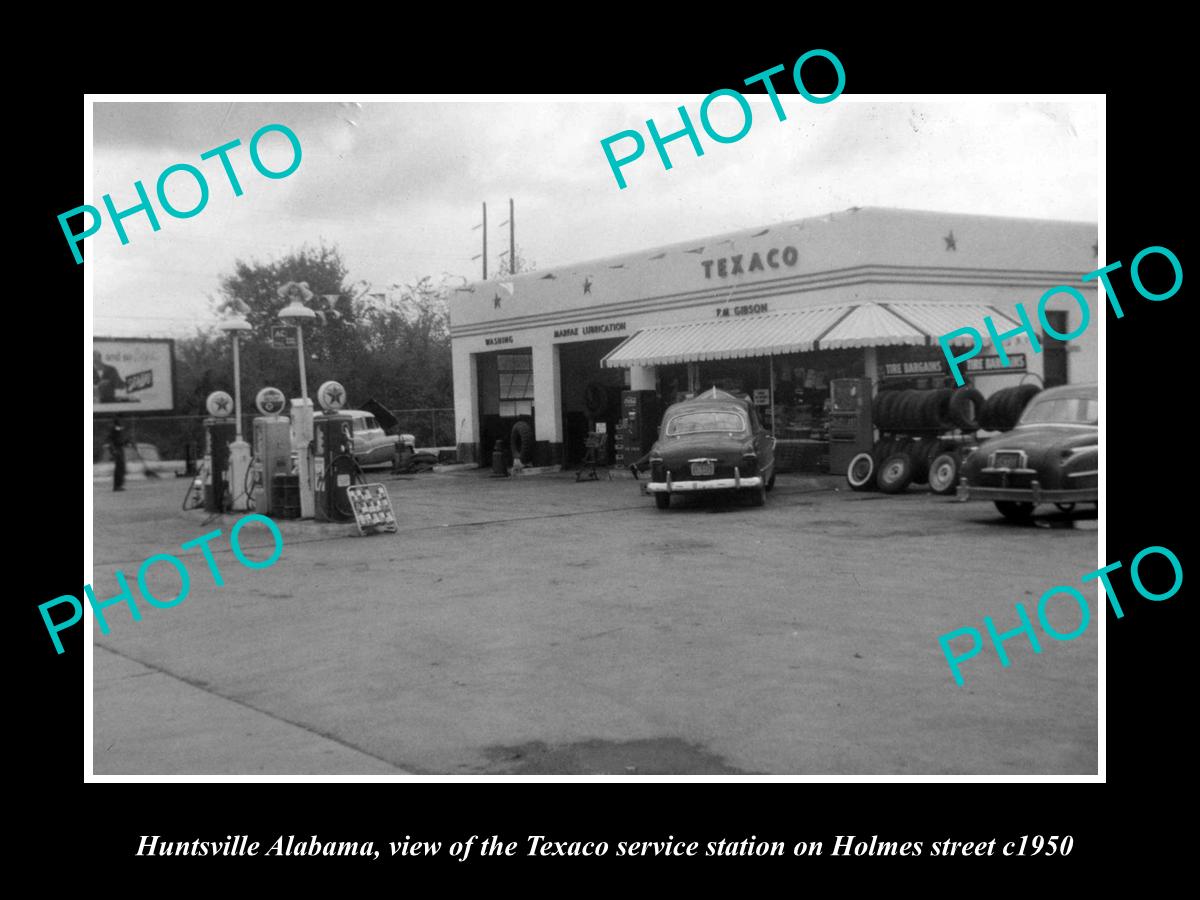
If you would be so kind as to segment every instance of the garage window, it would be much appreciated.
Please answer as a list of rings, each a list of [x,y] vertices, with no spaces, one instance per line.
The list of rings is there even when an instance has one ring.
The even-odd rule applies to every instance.
[[[500,354],[497,358],[497,367],[499,379],[499,415],[503,417],[512,417],[532,414],[533,390],[532,353],[523,354]]]

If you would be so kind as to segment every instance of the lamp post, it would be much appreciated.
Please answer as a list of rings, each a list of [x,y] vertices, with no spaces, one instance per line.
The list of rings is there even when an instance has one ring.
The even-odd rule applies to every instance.
[[[308,307],[295,300],[279,312],[278,317],[287,324],[293,325],[296,329],[301,393],[302,400],[308,400],[303,339],[303,324],[316,319],[316,313]]]
[[[239,339],[241,334],[252,330],[250,325],[241,315],[234,315],[221,323],[220,328],[232,337],[234,374],[235,440],[229,444],[229,461],[228,480],[232,497],[232,510],[243,511],[249,508],[248,474],[251,466],[251,449],[249,444],[243,440],[240,383]]]
[[[296,328],[301,398],[292,400],[292,444],[297,452],[298,483],[302,518],[312,518],[315,514],[315,496],[313,454],[313,444],[314,428],[312,403],[307,393],[303,337],[303,324],[317,319],[315,312],[303,304],[291,290],[311,296],[306,285],[285,285],[279,289],[282,296],[291,296],[291,302],[279,312],[279,319]]]
[[[240,335],[252,330],[251,326],[247,320],[241,316],[235,315],[220,323],[220,329],[230,335],[232,339],[234,375],[236,428],[236,440],[241,442],[243,438],[242,425],[242,410],[240,388],[240,374],[239,341]]]

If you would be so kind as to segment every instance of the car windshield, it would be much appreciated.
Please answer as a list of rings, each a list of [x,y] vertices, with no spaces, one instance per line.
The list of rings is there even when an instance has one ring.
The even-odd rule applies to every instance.
[[[666,431],[667,435],[679,435],[709,432],[740,432],[745,430],[744,418],[737,412],[727,411],[705,410],[678,414],[669,421]]]
[[[1060,396],[1044,399],[1035,398],[1026,409],[1020,420],[1021,425],[1062,423],[1067,424],[1079,424],[1098,425],[1098,402],[1096,398],[1079,396]]]

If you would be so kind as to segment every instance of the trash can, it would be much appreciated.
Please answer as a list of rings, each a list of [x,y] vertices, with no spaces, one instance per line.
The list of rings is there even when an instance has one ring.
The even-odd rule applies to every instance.
[[[283,519],[297,519],[301,517],[299,475],[276,475],[272,482],[271,508],[273,516]]]

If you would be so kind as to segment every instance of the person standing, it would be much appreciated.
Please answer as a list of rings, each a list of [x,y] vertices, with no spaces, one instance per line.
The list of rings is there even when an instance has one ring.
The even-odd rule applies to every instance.
[[[123,491],[126,471],[125,452],[126,438],[119,414],[115,418],[107,440],[114,462],[114,491]]]

